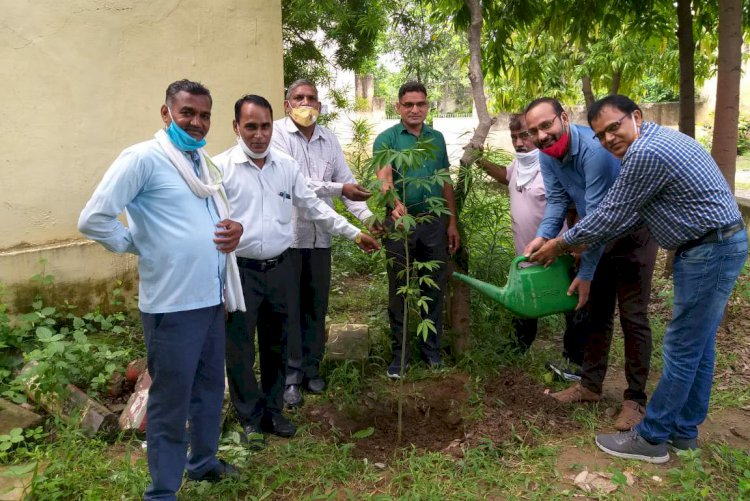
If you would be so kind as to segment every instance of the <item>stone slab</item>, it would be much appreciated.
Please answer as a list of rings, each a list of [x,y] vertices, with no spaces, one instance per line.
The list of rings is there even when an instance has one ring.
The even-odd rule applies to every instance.
[[[349,360],[358,361],[365,360],[369,354],[369,326],[365,324],[332,324],[329,329],[328,338],[326,345],[326,355],[329,359],[336,360]]]
[[[0,434],[8,434],[12,429],[17,428],[26,429],[38,426],[42,421],[42,417],[34,412],[27,410],[4,399],[0,399]]]

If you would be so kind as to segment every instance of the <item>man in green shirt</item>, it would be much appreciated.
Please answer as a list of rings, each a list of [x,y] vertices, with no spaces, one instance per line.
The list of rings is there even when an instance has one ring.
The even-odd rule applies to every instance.
[[[421,284],[421,295],[427,298],[428,312],[421,311],[423,317],[431,320],[435,327],[435,332],[430,331],[426,340],[419,336],[421,358],[431,366],[440,366],[442,362],[439,351],[442,328],[442,316],[445,287],[447,283],[446,265],[449,253],[453,255],[461,243],[457,227],[455,198],[452,184],[412,182],[416,179],[427,178],[450,166],[444,136],[424,123],[429,107],[426,88],[420,82],[410,82],[401,86],[398,93],[397,109],[402,119],[399,123],[378,135],[373,146],[374,153],[387,148],[402,151],[412,148],[419,139],[428,139],[435,148],[434,157],[425,159],[421,166],[411,167],[405,173],[402,165],[386,165],[379,168],[377,175],[383,191],[396,190],[396,201],[389,209],[389,225],[398,224],[400,218],[407,214],[417,217],[430,213],[430,205],[426,200],[431,197],[440,197],[451,215],[432,217],[420,222],[410,230],[408,237],[408,251],[409,261],[440,261],[438,268],[432,271],[420,271],[425,275],[429,275],[438,287],[432,287],[425,283]],[[408,346],[402,346],[402,337],[404,314],[404,296],[398,293],[399,288],[404,285],[404,278],[398,274],[406,265],[406,241],[388,238],[385,243],[388,260],[389,294],[389,305],[388,309],[392,340],[393,359],[386,374],[394,380],[402,377],[401,364],[402,351],[406,349],[406,370],[409,358]]]

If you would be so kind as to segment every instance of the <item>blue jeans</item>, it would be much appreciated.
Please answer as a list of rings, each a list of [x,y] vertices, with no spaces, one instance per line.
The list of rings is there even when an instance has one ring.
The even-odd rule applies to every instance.
[[[635,428],[641,436],[654,443],[662,443],[670,439],[692,439],[698,436],[697,426],[703,422],[707,414],[713,378],[716,332],[721,321],[730,293],[747,257],[748,241],[747,233],[743,230],[722,242],[702,244],[676,254],[674,262],[674,294],[673,317],[666,331],[663,342],[663,368],[660,381],[647,407],[644,420]]]

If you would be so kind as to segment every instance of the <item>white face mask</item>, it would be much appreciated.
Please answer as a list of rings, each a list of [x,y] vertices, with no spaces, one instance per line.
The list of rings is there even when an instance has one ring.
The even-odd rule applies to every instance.
[[[539,163],[539,153],[537,150],[533,150],[529,152],[516,152],[515,156],[519,163],[525,167],[532,167]]]
[[[267,149],[260,153],[255,152],[248,147],[242,138],[238,135],[237,140],[238,144],[246,155],[251,159],[261,159],[265,158],[268,154],[271,146],[270,141]]]

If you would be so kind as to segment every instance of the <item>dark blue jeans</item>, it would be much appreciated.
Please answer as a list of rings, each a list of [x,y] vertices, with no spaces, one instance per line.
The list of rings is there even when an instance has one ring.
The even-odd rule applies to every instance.
[[[224,391],[224,351],[225,341],[224,304],[211,307],[179,312],[152,314],[141,312],[147,356],[148,371],[152,379],[147,406],[147,453],[149,470],[152,480],[144,495],[145,500],[176,500],[176,492],[180,487],[185,467],[192,473],[201,475],[218,464],[216,456],[220,432],[220,421]],[[190,423],[189,437],[185,427],[188,419]],[[190,456],[186,455],[190,443]]]
[[[677,253],[674,260],[674,294],[673,317],[666,331],[663,342],[663,368],[660,381],[647,407],[644,419],[636,428],[639,434],[650,441],[661,443],[670,439],[692,439],[698,436],[697,426],[704,421],[707,414],[713,378],[716,333],[735,282],[740,273],[747,256],[748,239],[746,231],[741,231],[723,242],[703,244]]]

